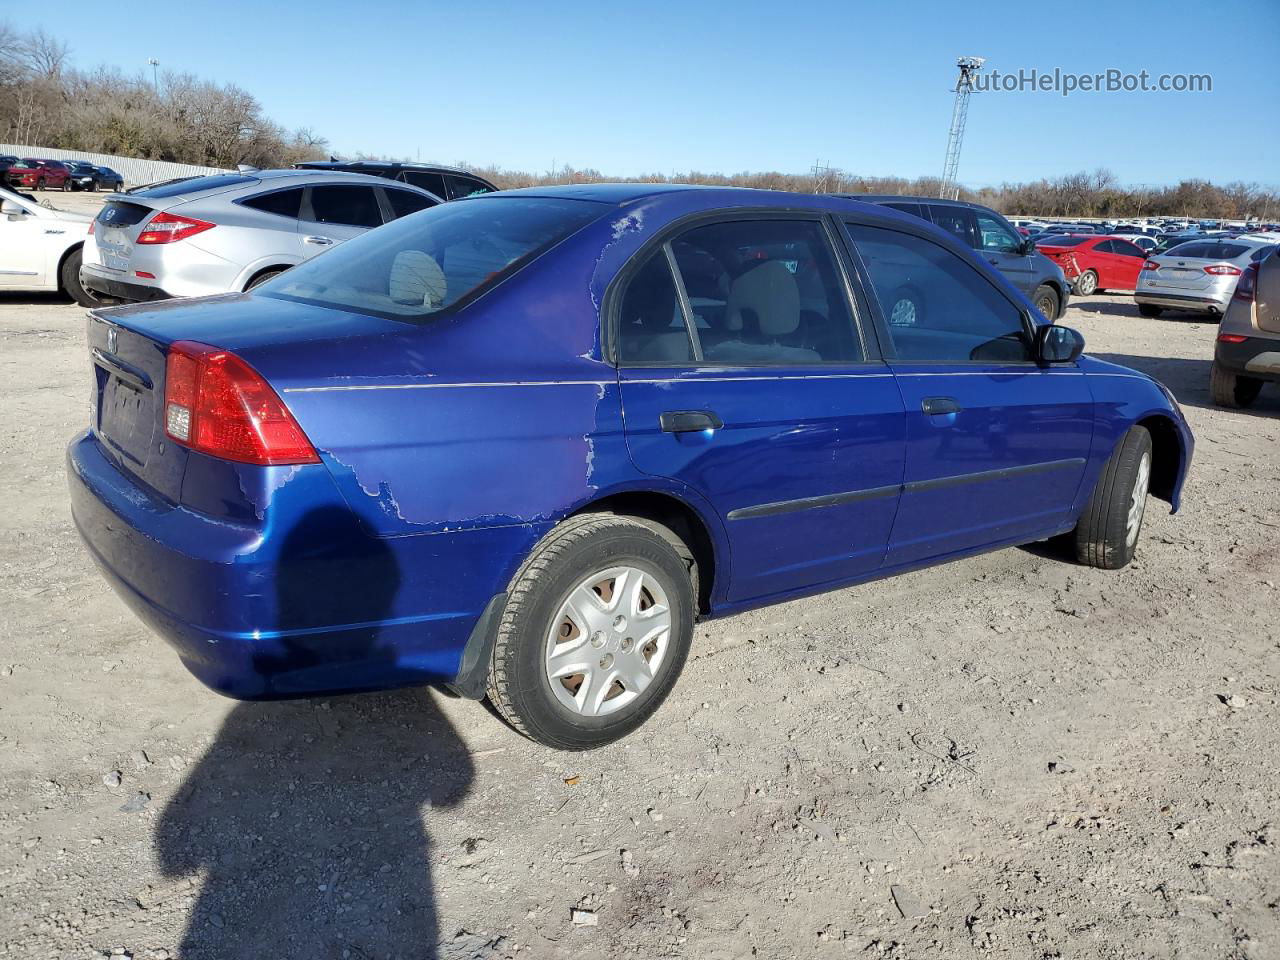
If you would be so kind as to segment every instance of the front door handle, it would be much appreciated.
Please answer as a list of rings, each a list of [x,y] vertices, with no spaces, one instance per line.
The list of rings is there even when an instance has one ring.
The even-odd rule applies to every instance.
[[[708,411],[668,411],[660,414],[660,424],[662,431],[672,433],[695,432],[720,429],[724,424],[715,413]]]
[[[307,236],[303,238],[305,243],[316,245],[330,245],[335,242],[330,238],[322,236]]]
[[[947,397],[928,397],[921,400],[921,406],[924,414],[932,416],[960,413],[961,407],[954,398]]]

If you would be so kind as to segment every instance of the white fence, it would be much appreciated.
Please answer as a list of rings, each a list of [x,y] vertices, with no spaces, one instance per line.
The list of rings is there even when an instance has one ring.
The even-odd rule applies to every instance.
[[[101,154],[24,145],[0,144],[0,154],[4,154],[43,159],[83,161],[112,168],[123,176],[128,187],[181,177],[225,172],[218,168]]]

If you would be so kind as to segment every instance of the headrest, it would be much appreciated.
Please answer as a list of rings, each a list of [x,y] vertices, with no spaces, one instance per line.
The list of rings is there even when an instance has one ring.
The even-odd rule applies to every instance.
[[[389,277],[389,296],[392,301],[403,304],[419,304],[431,308],[441,308],[447,296],[447,280],[437,261],[425,252],[416,250],[406,250],[395,255]]]
[[[776,337],[790,334],[798,328],[800,319],[800,299],[796,279],[781,261],[765,261],[734,280],[730,288],[727,307],[726,328],[732,331],[740,331],[744,329],[743,310],[754,311],[762,335]]]

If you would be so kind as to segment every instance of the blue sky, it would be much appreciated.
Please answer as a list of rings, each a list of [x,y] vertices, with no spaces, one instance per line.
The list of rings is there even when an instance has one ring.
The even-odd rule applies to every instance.
[[[1280,39],[1280,4],[1270,0],[1107,4],[1020,3],[1012,4],[760,2],[532,3],[441,4],[261,3],[129,3],[116,28],[103,21],[100,1],[25,6],[19,27],[42,26],[71,43],[75,65],[147,70],[146,60],[247,88],[285,126],[310,126],[329,138],[334,149],[537,170],[568,164],[616,175],[680,171],[807,170],[817,161],[864,175],[938,175],[944,157],[957,55],[985,56],[988,67],[1014,73],[1019,69],[1212,74],[1212,93],[975,93],[960,166],[960,181],[973,185],[1024,180],[1107,166],[1126,184],[1167,184],[1189,177],[1280,185],[1274,80],[1275,46]]]

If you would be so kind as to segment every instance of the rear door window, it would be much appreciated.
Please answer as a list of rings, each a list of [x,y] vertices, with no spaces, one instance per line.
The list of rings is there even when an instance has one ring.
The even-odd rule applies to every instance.
[[[928,209],[934,224],[951,234],[962,243],[970,247],[979,247],[976,220],[973,211],[964,207],[935,204],[928,204]]]
[[[618,357],[621,363],[687,364],[694,361],[691,339],[678,300],[677,292],[664,245],[652,253],[627,282],[618,310]]]
[[[449,199],[443,175],[438,173],[410,170],[405,170],[398,174],[397,179],[409,184],[426,190],[443,199]]]
[[[319,223],[330,223],[361,227],[379,227],[383,221],[376,195],[372,187],[361,185],[322,185],[312,187],[310,193],[310,219]]]
[[[886,321],[897,359],[914,362],[989,363],[1022,362],[1033,359],[1022,312],[967,262],[935,242],[907,233],[848,222],[847,228]]]
[[[240,201],[242,205],[259,211],[298,220],[303,192],[302,188],[296,188],[257,195]]]
[[[393,215],[391,219],[396,219],[436,205],[432,199],[417,193],[407,190],[387,188],[385,194],[390,204]]]
[[[691,229],[670,242],[675,261],[688,298],[696,347],[706,363],[789,365],[860,361],[865,358],[844,290],[843,279],[822,224],[816,221],[744,220],[712,224]]]
[[[927,214],[923,211],[920,203],[916,202],[887,202],[882,205],[922,219],[928,220]]]

